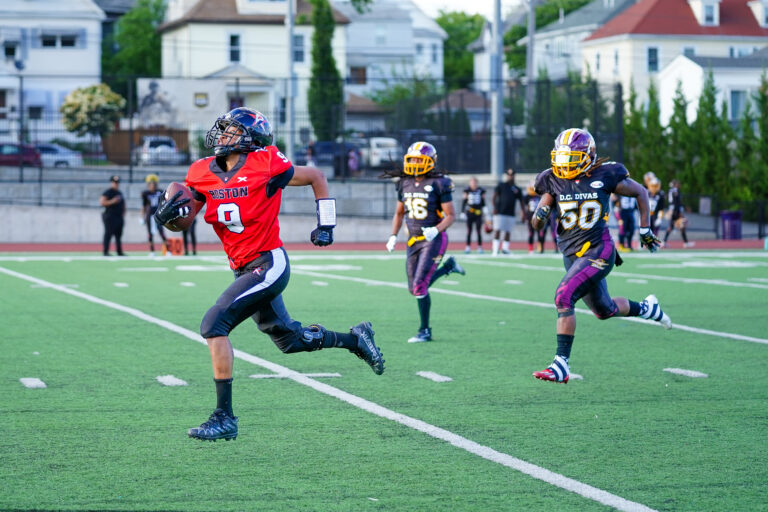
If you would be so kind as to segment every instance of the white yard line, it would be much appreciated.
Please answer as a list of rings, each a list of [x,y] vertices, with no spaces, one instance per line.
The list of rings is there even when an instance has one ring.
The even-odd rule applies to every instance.
[[[24,387],[32,389],[41,389],[47,387],[45,383],[41,379],[37,378],[20,378],[19,380]]]
[[[293,370],[239,350],[234,350],[235,357],[279,374],[284,374],[292,380],[327,395],[331,396],[370,413],[422,432],[434,438],[445,441],[456,447],[560,488],[621,511],[654,511],[645,505],[627,500],[619,496],[548,470],[480,444],[441,428],[386,408],[370,401],[313,379]],[[154,324],[199,343],[207,343],[198,333],[147,314],[139,310],[74,290],[69,289],[40,279],[0,267],[0,273],[45,286],[54,290],[103,306],[126,313],[146,322]]]
[[[436,382],[451,382],[453,379],[449,377],[441,375],[431,371],[417,371],[416,375],[427,379]]]
[[[467,298],[484,300],[538,307],[550,309],[554,309],[554,303],[547,303],[487,295],[430,287],[430,292],[459,296]],[[407,283],[380,281],[358,277],[335,275],[304,271],[297,271],[293,274],[305,275],[312,277],[321,277],[325,279],[335,279],[361,283],[371,286],[386,286],[396,288],[407,289]],[[764,344],[768,344],[768,339],[752,337],[744,335],[698,328],[675,323],[672,328],[706,335]],[[662,327],[660,323],[636,317],[616,317],[621,320],[646,324],[658,327]],[[575,308],[575,312],[592,315],[591,310],[580,308]]]
[[[707,378],[708,374],[700,372],[694,370],[690,370],[677,368],[664,368],[663,371],[671,373],[685,376],[693,378]]]
[[[157,381],[166,386],[186,386],[187,382],[172,375],[166,375],[162,376],[157,376],[156,379]]]
[[[249,378],[258,379],[266,379],[275,378],[279,379],[290,378],[290,375],[273,373],[274,374],[253,374],[249,376]],[[334,373],[306,373],[302,375],[312,378],[339,378],[343,376],[339,373]]]

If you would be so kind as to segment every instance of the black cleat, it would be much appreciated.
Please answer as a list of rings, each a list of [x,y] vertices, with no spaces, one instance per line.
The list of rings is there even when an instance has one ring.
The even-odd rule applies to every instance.
[[[419,329],[416,335],[408,339],[408,343],[417,343],[428,342],[432,341],[431,330],[432,328],[428,327],[423,329]]]
[[[448,271],[448,274],[453,273],[457,273],[461,275],[465,275],[466,273],[465,269],[451,256],[446,259],[444,265]]]
[[[188,430],[189,437],[206,441],[215,441],[219,439],[232,440],[237,439],[238,429],[238,418],[231,416],[221,409],[216,408],[208,420],[199,426]]]
[[[385,371],[383,355],[374,342],[374,333],[370,322],[362,322],[350,328],[350,333],[354,335],[358,338],[358,344],[356,349],[350,349],[350,351],[368,364],[376,375],[380,375]]]

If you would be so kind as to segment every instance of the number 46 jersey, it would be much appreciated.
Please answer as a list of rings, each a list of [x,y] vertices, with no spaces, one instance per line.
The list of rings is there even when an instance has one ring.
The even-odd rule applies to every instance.
[[[453,181],[446,177],[437,176],[435,177],[427,177],[419,181],[412,177],[401,178],[397,184],[398,201],[404,202],[406,226],[410,236],[422,236],[422,228],[436,226],[444,216],[441,205],[452,201],[452,194],[454,187]]]
[[[540,195],[548,193],[554,197],[558,207],[558,247],[564,256],[581,255],[589,248],[594,248],[610,237],[607,224],[610,210],[610,196],[620,182],[629,177],[629,172],[621,163],[607,162],[589,171],[589,175],[583,174],[576,179],[564,179],[554,176],[551,169],[542,172],[536,177],[535,190]]]
[[[212,226],[221,241],[233,269],[240,268],[263,253],[282,246],[279,236],[278,215],[281,203],[281,192],[294,175],[292,163],[274,146],[268,146],[258,150],[242,154],[236,165],[229,171],[222,170],[218,165],[215,157],[204,158],[193,163],[188,170],[186,185],[204,196],[206,204],[205,221]]]

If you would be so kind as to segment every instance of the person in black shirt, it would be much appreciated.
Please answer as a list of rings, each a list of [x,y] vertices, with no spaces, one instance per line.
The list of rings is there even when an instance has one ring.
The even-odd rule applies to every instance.
[[[192,252],[193,256],[197,254],[196,250],[197,244],[195,228],[196,230],[196,218],[192,223],[187,229],[182,232],[183,238],[184,251],[185,255],[189,255],[189,242],[191,241]]]
[[[142,209],[143,223],[146,225],[148,237],[150,256],[154,256],[154,250],[153,235],[156,233],[160,235],[167,252],[167,242],[163,227],[157,224],[154,218],[154,213],[156,212],[164,192],[162,189],[158,189],[158,176],[154,174],[148,174],[145,179],[148,188],[142,192]]]
[[[670,188],[668,195],[669,210],[668,214],[669,220],[669,224],[665,233],[664,242],[666,244],[670,235],[675,228],[679,229],[684,242],[684,247],[692,247],[694,242],[689,243],[686,232],[687,220],[680,190],[680,180],[674,179],[669,184]]]
[[[521,190],[515,184],[515,174],[513,169],[510,168],[505,171],[506,180],[498,184],[495,188],[492,200],[493,208],[493,226],[492,255],[497,257],[501,244],[501,252],[504,254],[509,254],[509,249],[511,232],[515,224],[516,205],[520,202],[521,208],[521,220],[524,219],[525,206]],[[502,232],[504,232],[504,238],[503,242],[499,239]]]
[[[111,239],[114,235],[116,249],[118,256],[124,256],[121,243],[121,239],[124,225],[124,217],[126,209],[123,195],[119,189],[120,177],[115,175],[110,178],[111,187],[103,192],[100,198],[100,204],[104,209],[102,216],[105,229],[103,241],[103,252],[104,256],[109,256],[109,247]]]
[[[463,190],[462,212],[466,215],[466,224],[467,228],[465,253],[471,252],[471,243],[472,231],[475,230],[477,234],[478,253],[483,253],[482,242],[482,236],[483,220],[485,205],[485,189],[478,186],[478,180],[473,176],[469,181],[469,186]]]
[[[534,188],[534,182],[531,182],[527,188],[526,194],[523,198],[523,220],[526,224],[528,229],[528,251],[530,255],[534,250],[534,234],[537,234],[538,244],[538,253],[544,253],[544,244],[546,236],[546,226],[542,229],[537,230],[533,228],[531,221],[539,202],[539,197]]]
[[[655,236],[656,234],[657,236],[664,216],[665,200],[665,196],[664,192],[661,188],[661,182],[655,176],[649,180],[646,186],[648,190],[651,222],[651,228]]]

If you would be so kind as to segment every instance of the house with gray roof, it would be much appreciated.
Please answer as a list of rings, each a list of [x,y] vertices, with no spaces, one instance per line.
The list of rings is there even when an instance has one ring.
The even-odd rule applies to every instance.
[[[534,37],[534,68],[538,76],[543,69],[547,75],[552,81],[566,78],[569,72],[575,72],[580,74],[584,72],[581,48],[581,42],[599,27],[635,3],[635,0],[594,0],[581,8],[564,15],[554,22],[538,30]],[[518,41],[518,45],[528,45],[528,36]]]
[[[732,124],[738,123],[747,105],[758,90],[762,75],[768,71],[768,46],[758,51],[743,57],[722,57],[714,56],[678,55],[658,73],[658,83],[661,121],[663,125],[667,124],[673,112],[673,102],[678,83],[681,85],[683,94],[688,103],[687,119],[690,123],[696,118],[699,99],[708,73],[712,73],[717,97],[716,104],[719,109],[725,103],[728,109],[728,118]],[[752,113],[756,113],[753,104]]]

